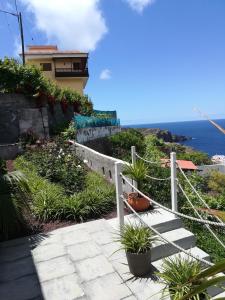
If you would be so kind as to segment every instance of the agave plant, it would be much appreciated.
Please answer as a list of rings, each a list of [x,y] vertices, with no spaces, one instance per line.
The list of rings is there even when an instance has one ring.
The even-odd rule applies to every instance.
[[[223,260],[211,267],[207,268],[207,269],[202,271],[191,278],[190,278],[189,282],[192,286],[190,291],[187,294],[180,298],[180,300],[194,299],[198,299],[195,297],[206,290],[208,288],[213,286],[217,286],[221,284],[225,285],[225,276],[223,275],[217,275],[220,273],[225,271],[225,259]],[[217,300],[224,300],[225,298],[223,297],[221,298],[217,298]]]
[[[206,289],[203,289],[198,293],[188,298],[182,298],[191,292],[197,285],[201,283],[200,278],[197,277],[201,274],[201,263],[191,258],[182,258],[180,255],[175,258],[171,259],[168,258],[163,261],[162,270],[161,272],[157,272],[156,274],[161,280],[161,281],[165,286],[163,293],[162,299],[166,298],[169,294],[173,300],[190,299],[192,300],[209,299]],[[191,280],[196,277],[196,280]]]
[[[119,235],[120,235],[118,240],[117,241],[121,243],[123,248],[126,252],[139,254],[140,253],[144,253],[151,249],[152,244],[156,239],[156,237],[153,231],[149,228],[145,226],[142,226],[138,224],[125,224],[122,231]]]
[[[144,162],[139,160],[133,165],[127,165],[123,173],[128,176],[132,179],[136,181],[139,190],[143,191],[146,180],[146,176],[148,175],[148,169]]]
[[[1,162],[0,167],[0,239],[6,240],[14,236],[24,228],[25,222],[23,215],[24,210],[28,210],[29,206],[30,190],[26,179],[24,175],[20,171],[16,171],[8,172],[3,162]]]

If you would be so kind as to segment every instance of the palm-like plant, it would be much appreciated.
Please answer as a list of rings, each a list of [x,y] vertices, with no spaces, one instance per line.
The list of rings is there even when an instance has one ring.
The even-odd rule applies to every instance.
[[[203,292],[208,288],[212,286],[217,286],[225,283],[225,276],[223,275],[218,275],[219,273],[224,272],[225,272],[225,259],[223,260],[222,260],[218,263],[211,267],[210,267],[196,275],[191,278],[190,278],[189,282],[192,286],[191,290],[185,295],[178,300],[196,299],[195,298],[196,296]],[[217,298],[217,300],[224,300],[225,298],[223,297],[221,298]]]
[[[159,277],[165,286],[163,293],[162,299],[170,294],[172,300],[179,300],[186,295],[190,293],[190,292],[196,285],[200,283],[200,281],[196,279],[196,281],[192,281],[192,278],[196,278],[201,272],[201,264],[197,261],[190,258],[182,258],[179,254],[179,256],[173,259],[165,259],[162,267],[162,271],[156,273]],[[208,296],[205,288],[195,295],[184,299],[200,300],[203,295],[206,299]]]
[[[22,229],[25,224],[23,213],[25,209],[29,209],[29,205],[30,191],[27,181],[25,177],[21,172],[17,171],[7,172],[5,165],[1,160],[0,167],[0,239],[6,240],[16,235]]]
[[[136,181],[137,185],[139,190],[143,191],[146,180],[146,176],[148,175],[148,169],[146,165],[143,161],[138,160],[135,164],[131,165],[127,165],[123,173],[132,179]]]

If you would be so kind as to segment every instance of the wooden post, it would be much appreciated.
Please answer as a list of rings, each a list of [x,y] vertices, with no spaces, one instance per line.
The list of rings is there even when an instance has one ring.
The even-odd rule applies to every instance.
[[[170,158],[171,176],[171,198],[172,210],[174,211],[178,211],[177,200],[177,177],[176,160],[176,154],[177,153],[173,152],[170,154]]]
[[[116,191],[117,209],[117,216],[119,224],[120,231],[122,230],[124,223],[124,205],[122,197],[121,198],[123,191],[122,184],[122,178],[120,174],[122,171],[122,163],[118,162],[115,162],[115,177]]]

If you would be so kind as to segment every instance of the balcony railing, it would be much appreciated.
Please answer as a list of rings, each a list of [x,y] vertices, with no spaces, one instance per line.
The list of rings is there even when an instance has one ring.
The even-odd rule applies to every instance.
[[[88,77],[89,75],[88,68],[80,70],[81,69],[76,70],[72,68],[55,68],[55,77]]]

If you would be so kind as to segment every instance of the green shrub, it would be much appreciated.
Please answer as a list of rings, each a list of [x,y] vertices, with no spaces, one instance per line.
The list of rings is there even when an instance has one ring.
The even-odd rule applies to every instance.
[[[84,188],[85,184],[85,179],[86,171],[83,163],[77,157],[71,149],[69,145],[60,139],[52,143],[48,143],[41,148],[36,150],[28,151],[25,155],[26,159],[34,164],[37,171],[40,175],[46,178],[55,183],[58,183],[62,185],[66,193],[70,195],[80,191]]]
[[[28,162],[23,156],[16,159],[16,166],[27,174],[28,180],[32,193],[32,205],[31,207],[34,215],[41,221],[60,220],[67,220],[84,221],[88,219],[97,218],[111,211],[115,205],[115,191],[113,186],[104,181],[98,174],[91,172],[86,175],[85,180],[85,189],[82,191],[70,196],[66,196],[62,187],[59,185],[51,183],[46,179],[39,176],[35,170],[36,169],[31,162]]]
[[[138,131],[134,129],[129,129],[122,131],[108,138],[109,141],[111,145],[111,155],[114,157],[129,161],[130,161],[131,157],[131,146],[136,146],[136,150],[141,156],[144,152],[145,147],[144,140],[144,136]]]
[[[164,293],[164,297],[170,294],[172,300],[179,300],[188,293],[192,290],[193,286],[191,279],[200,274],[201,270],[201,263],[191,258],[183,258],[179,255],[178,257],[171,259],[164,259],[162,267],[162,271],[156,273],[160,278],[163,284],[165,284]],[[198,300],[202,299],[199,294],[194,297],[190,298],[190,300]],[[202,294],[207,295],[206,290]]]
[[[8,172],[7,171],[3,162],[1,162],[0,175],[0,240],[6,240],[10,238],[15,237],[26,228],[26,221],[24,217],[24,212],[29,210],[30,192],[30,188],[27,181],[26,177],[22,173],[18,171]]]
[[[222,173],[218,171],[212,171],[209,176],[208,179],[208,188],[212,191],[216,193],[222,194],[225,195],[225,174]]]
[[[190,152],[182,153],[178,153],[177,155],[177,159],[184,160],[189,160],[193,162],[194,164],[199,165],[211,164],[211,161],[209,157],[206,153],[198,151],[192,151]]]
[[[122,245],[122,247],[126,252],[139,254],[140,253],[144,253],[151,249],[152,244],[155,239],[156,239],[155,235],[151,229],[147,227],[137,224],[131,225],[133,224],[127,224],[125,225],[124,225],[121,233],[119,233],[119,238],[115,241],[119,241]]]
[[[165,158],[166,156],[166,154],[162,151],[165,151],[165,142],[164,144],[163,140],[159,139],[154,135],[149,135],[145,137],[145,146],[146,144],[145,157],[146,159],[152,161],[160,161],[161,158]]]

